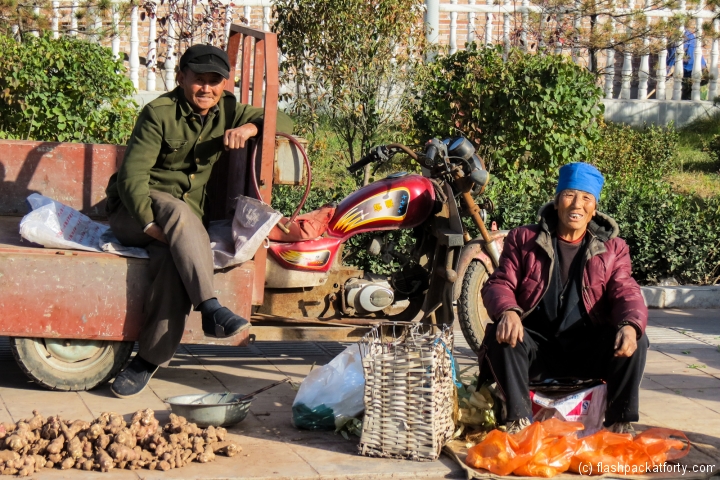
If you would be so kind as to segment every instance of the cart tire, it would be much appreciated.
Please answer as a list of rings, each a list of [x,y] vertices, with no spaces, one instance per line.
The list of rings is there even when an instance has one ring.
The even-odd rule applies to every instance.
[[[115,376],[128,360],[132,353],[134,342],[77,340],[12,337],[11,341],[12,351],[16,361],[25,374],[35,382],[49,390],[74,391],[89,390],[103,384]]]
[[[479,353],[485,334],[485,328],[487,324],[492,322],[484,306],[481,294],[481,290],[489,277],[486,267],[481,261],[472,261],[468,267],[462,281],[462,287],[460,296],[458,300],[458,315],[461,329],[466,340],[471,348],[476,354]]]

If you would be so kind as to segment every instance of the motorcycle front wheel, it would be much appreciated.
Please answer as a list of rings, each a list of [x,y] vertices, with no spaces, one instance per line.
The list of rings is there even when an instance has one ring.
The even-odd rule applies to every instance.
[[[491,321],[489,316],[484,306],[481,294],[481,289],[490,276],[483,262],[479,261],[472,261],[468,267],[462,280],[462,287],[460,296],[458,300],[458,315],[461,329],[466,340],[471,348],[476,354],[479,353],[485,334],[485,328]]]

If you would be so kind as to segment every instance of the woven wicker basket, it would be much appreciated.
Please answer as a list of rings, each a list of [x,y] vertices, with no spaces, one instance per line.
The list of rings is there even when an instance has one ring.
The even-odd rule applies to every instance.
[[[365,411],[359,448],[361,455],[431,461],[437,459],[445,443],[451,439],[454,426],[452,419],[454,392],[451,353],[454,344],[452,332],[449,328],[439,333],[426,332],[419,324],[386,324],[375,328],[361,340],[365,381],[364,399]]]

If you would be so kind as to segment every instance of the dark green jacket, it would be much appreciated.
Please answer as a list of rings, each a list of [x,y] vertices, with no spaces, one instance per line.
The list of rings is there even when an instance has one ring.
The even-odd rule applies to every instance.
[[[224,150],[224,134],[227,129],[235,128],[248,123],[254,123],[260,128],[262,124],[263,109],[239,103],[234,95],[224,92],[216,108],[211,109],[203,123],[201,117],[194,112],[184,96],[182,89],[178,88],[162,95],[145,106],[137,121],[118,172],[111,177],[106,191],[108,212],[113,212],[122,202],[142,228],[154,220],[149,194],[150,190],[165,192],[185,201],[199,218],[203,219],[206,195],[206,187],[213,166]],[[286,133],[292,133],[292,120],[286,115],[278,111],[277,130]]]

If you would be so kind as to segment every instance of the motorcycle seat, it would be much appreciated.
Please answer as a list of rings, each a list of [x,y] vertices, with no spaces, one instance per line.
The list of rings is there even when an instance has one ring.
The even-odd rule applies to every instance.
[[[295,221],[288,228],[290,232],[286,233],[276,226],[270,232],[268,236],[270,241],[285,243],[292,243],[312,240],[322,236],[327,230],[329,222],[333,218],[336,208],[334,204],[330,204],[322,206],[318,209],[296,217]],[[285,225],[289,219],[284,216],[279,223]]]

